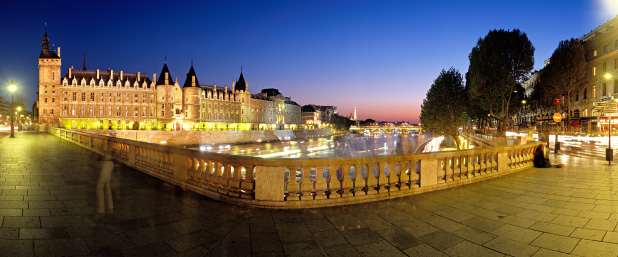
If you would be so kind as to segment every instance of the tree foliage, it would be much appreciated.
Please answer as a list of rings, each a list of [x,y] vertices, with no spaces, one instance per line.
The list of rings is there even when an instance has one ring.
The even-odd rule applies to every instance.
[[[450,68],[448,71],[442,70],[429,89],[421,107],[420,119],[423,130],[432,132],[436,135],[443,135],[450,138],[459,146],[457,138],[459,127],[465,124],[466,118],[464,114],[466,107],[466,102],[467,98],[465,92],[462,75],[455,68]]]
[[[551,57],[549,65],[545,68],[540,80],[539,86],[534,89],[539,91],[536,95],[541,105],[545,107],[550,107],[554,99],[564,97],[564,104],[567,109],[567,123],[570,124],[570,113],[571,99],[577,94],[579,89],[585,87],[587,82],[586,75],[586,71],[585,50],[579,39],[572,38],[560,42]]]
[[[353,123],[354,122],[347,118],[346,117],[340,116],[337,114],[333,114],[330,121],[332,128],[336,130],[337,131],[348,131],[350,127]]]
[[[516,93],[518,85],[526,79],[533,67],[534,61],[534,48],[526,34],[517,29],[511,31],[501,30],[491,30],[485,37],[478,40],[477,44],[472,50],[469,56],[470,64],[467,77],[469,101],[488,114],[501,122],[500,131],[505,132],[505,122],[509,120],[521,100],[517,99]]]

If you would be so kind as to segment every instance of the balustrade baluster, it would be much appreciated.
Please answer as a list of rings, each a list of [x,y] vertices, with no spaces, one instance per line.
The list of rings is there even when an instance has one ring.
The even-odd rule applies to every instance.
[[[241,198],[245,198],[250,199],[254,197],[255,183],[253,173],[255,166],[248,166],[249,168],[248,169],[244,167],[241,168],[241,172],[243,171],[245,172],[245,176],[241,183],[240,191],[242,192]]]

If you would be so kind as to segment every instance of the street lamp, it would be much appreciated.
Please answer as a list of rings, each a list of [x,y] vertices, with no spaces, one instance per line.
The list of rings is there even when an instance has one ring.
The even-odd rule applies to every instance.
[[[16,89],[17,89],[12,80],[11,83],[8,88],[11,93],[11,105],[12,107],[14,103],[13,100],[13,94]],[[14,138],[14,115],[12,111],[11,112],[11,132],[10,137],[13,138]]]

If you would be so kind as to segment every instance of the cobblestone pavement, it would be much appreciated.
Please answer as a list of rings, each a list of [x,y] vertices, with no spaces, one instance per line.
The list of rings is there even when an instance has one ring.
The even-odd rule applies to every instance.
[[[257,209],[220,203],[180,189],[123,166],[116,167],[109,177],[113,202],[113,213],[107,210],[105,216],[97,215],[97,183],[104,185],[107,181],[96,155],[78,146],[47,134],[18,134],[14,139],[0,133],[0,256],[325,256],[559,256],[567,254],[589,256],[618,256],[618,250],[618,175],[616,165],[609,166],[604,161],[557,155],[552,157],[553,162],[565,162],[566,168],[533,169],[457,188],[375,203],[339,207],[291,211]]]

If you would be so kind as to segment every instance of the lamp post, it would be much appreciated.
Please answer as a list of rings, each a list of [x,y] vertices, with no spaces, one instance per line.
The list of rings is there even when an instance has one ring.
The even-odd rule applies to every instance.
[[[11,105],[12,107],[14,103],[13,100],[13,96],[15,89],[16,91],[16,87],[13,82],[12,80],[11,83],[8,88],[11,93]],[[14,138],[14,115],[12,109],[11,112],[11,132],[10,137],[13,138]]]

